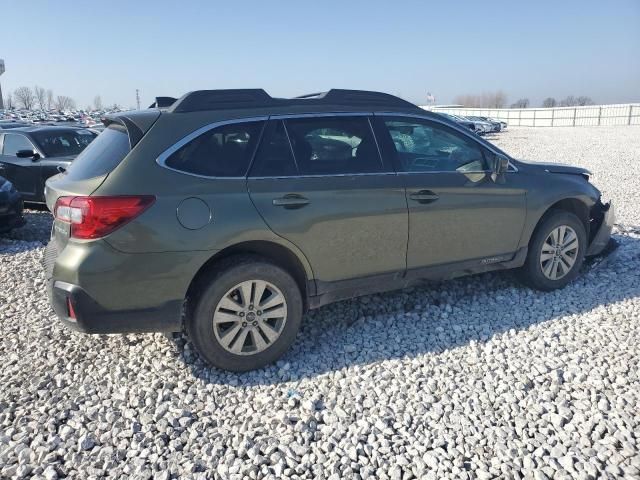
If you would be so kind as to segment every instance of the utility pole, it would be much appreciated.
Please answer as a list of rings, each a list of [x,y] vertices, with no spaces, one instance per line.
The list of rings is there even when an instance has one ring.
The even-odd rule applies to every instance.
[[[4,102],[2,93],[1,84],[0,86],[0,110],[4,109]],[[0,76],[4,73],[5,69],[5,67],[4,60],[0,59]]]
[[[140,107],[140,102],[139,91],[140,90],[136,89],[136,98],[137,108],[139,111]]]

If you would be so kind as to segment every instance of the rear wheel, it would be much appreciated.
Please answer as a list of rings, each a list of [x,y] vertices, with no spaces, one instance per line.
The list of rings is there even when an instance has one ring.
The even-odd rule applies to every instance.
[[[302,298],[295,280],[282,268],[258,257],[236,257],[226,262],[208,278],[197,296],[195,307],[187,323],[187,331],[196,349],[213,366],[230,371],[245,371],[259,368],[275,361],[286,351],[294,340],[300,325],[302,314]]]
[[[523,283],[540,290],[549,291],[563,287],[576,278],[582,265],[587,245],[587,237],[585,227],[578,217],[571,213],[557,210],[550,213],[542,219],[530,241],[528,253],[525,264],[520,271],[520,277]]]

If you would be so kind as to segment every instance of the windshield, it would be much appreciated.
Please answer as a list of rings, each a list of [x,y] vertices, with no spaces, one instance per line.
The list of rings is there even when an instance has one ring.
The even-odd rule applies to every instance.
[[[81,152],[95,139],[97,135],[89,130],[85,129],[71,129],[67,130],[52,130],[32,133],[33,138],[47,157],[72,156],[78,155]]]

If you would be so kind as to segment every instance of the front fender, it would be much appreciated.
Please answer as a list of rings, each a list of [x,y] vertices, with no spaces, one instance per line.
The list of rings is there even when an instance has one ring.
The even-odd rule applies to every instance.
[[[599,202],[600,192],[592,185],[585,181],[583,177],[576,175],[561,175],[546,173],[542,180],[543,175],[536,175],[537,184],[542,187],[529,190],[527,196],[527,211],[525,225],[521,239],[520,247],[527,246],[537,226],[544,215],[550,210],[562,202],[579,202],[584,205],[586,220],[590,220],[590,214],[595,205]]]

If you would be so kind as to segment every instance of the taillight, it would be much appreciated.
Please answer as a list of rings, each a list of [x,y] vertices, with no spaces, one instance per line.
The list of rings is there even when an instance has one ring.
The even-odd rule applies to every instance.
[[[155,196],[102,196],[88,197],[84,196],[74,197],[60,197],[55,204],[54,211],[55,219],[70,224],[70,236],[79,239],[96,239],[107,235],[138,216],[154,203]]]
[[[70,298],[68,296],[67,299],[67,303],[68,317],[75,320],[76,319],[77,319],[74,307],[73,308],[73,304]]]

